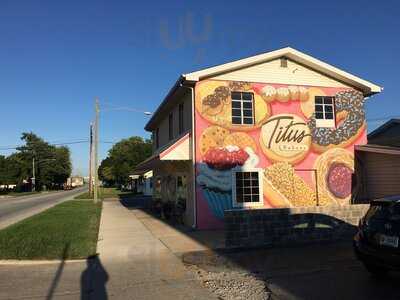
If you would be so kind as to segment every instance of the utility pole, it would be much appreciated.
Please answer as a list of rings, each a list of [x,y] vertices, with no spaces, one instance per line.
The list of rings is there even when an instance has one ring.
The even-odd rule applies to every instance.
[[[92,155],[93,157],[93,125],[94,124],[90,123],[90,139],[89,160],[89,195],[92,195],[93,193],[93,173],[92,175],[93,168],[92,163],[93,165]]]
[[[94,202],[97,203],[98,201],[98,141],[99,121],[99,102],[98,98],[96,98],[95,105],[95,134],[94,153]]]
[[[32,185],[32,191],[35,192],[35,182],[36,184],[35,179],[35,157],[33,157],[32,160],[32,183],[31,181]]]

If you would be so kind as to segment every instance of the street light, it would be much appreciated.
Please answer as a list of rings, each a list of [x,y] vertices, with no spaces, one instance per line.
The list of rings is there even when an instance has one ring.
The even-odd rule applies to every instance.
[[[36,179],[35,176],[35,157],[33,157],[32,160],[32,191],[35,192],[35,182],[36,184],[35,179]],[[36,165],[40,165],[38,164],[49,161],[53,161],[57,159],[43,159],[38,161],[37,160]]]

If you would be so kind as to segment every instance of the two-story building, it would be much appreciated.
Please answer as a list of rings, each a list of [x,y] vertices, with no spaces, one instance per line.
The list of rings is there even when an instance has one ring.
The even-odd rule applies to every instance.
[[[153,156],[139,165],[136,172],[153,170],[154,186],[153,197],[168,201],[186,200],[185,224],[200,229],[222,228],[225,210],[236,209],[275,208],[326,205],[349,205],[358,189],[357,175],[354,171],[354,145],[364,145],[367,141],[364,103],[367,98],[380,92],[383,88],[289,47],[194,72],[181,75],[144,128],[153,134]]]

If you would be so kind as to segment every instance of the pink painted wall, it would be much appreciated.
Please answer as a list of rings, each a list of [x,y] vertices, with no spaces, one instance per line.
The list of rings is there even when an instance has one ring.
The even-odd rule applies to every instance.
[[[251,157],[252,167],[261,169],[264,173],[263,207],[315,206],[317,201],[322,205],[341,205],[349,203],[352,194],[356,193],[357,187],[350,177],[354,171],[354,146],[367,143],[362,94],[351,89],[341,88],[303,86],[296,87],[279,84],[239,83],[209,80],[198,83],[195,89],[196,169],[197,220],[199,229],[223,228],[223,210],[232,208],[231,186],[229,186],[229,175],[234,165],[220,167],[217,161],[227,159],[224,155],[228,155],[227,147],[234,146],[234,152],[240,150],[247,152],[247,161],[240,161],[236,166],[249,163]],[[254,93],[255,124],[250,126],[246,125],[232,125],[230,91],[244,91]],[[313,125],[315,96],[335,96],[336,127],[329,129],[318,129]],[[289,119],[282,119],[276,128],[283,127],[282,133],[288,125],[292,136],[303,133],[305,137],[295,140],[278,141],[271,128],[275,128],[275,117],[282,116]],[[286,175],[291,183],[296,185],[294,189],[290,190],[283,179]],[[217,157],[210,163],[209,157],[213,151],[219,151]],[[270,139],[274,141],[272,146],[267,143]],[[331,142],[326,144],[326,137]],[[277,172],[282,175],[276,177]],[[289,124],[292,117],[293,123]]]

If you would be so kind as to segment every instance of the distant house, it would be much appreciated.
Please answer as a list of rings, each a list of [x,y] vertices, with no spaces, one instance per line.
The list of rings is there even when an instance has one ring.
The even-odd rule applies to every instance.
[[[151,170],[140,175],[134,174],[136,175],[131,175],[129,176],[130,180],[130,184],[129,189],[136,193],[142,194],[146,196],[152,196],[153,192],[153,173]]]
[[[369,134],[368,135],[368,144],[379,145],[393,147],[400,147],[400,119],[392,119],[387,122],[376,129]]]
[[[362,145],[356,146],[356,167],[362,175],[359,193],[357,197],[358,201],[369,201],[371,199],[400,194],[400,186],[399,182],[400,174],[400,119],[392,119],[373,131],[367,136],[368,142],[366,145]]]

